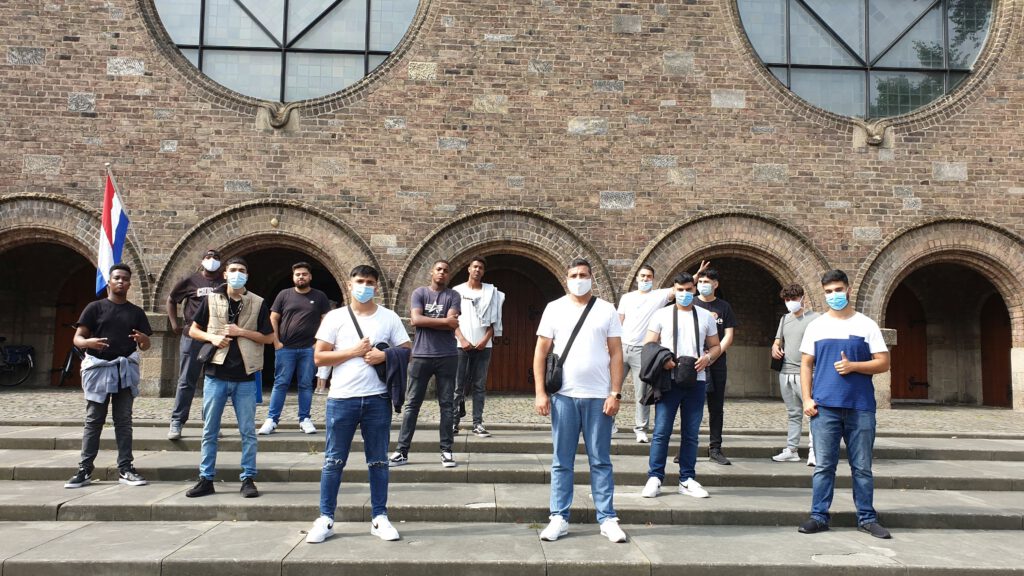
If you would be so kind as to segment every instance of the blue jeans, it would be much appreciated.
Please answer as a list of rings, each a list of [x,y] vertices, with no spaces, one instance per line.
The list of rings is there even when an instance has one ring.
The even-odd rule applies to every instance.
[[[603,413],[604,398],[574,398],[555,393],[551,398],[551,407],[553,454],[551,479],[550,514],[569,519],[569,511],[573,498],[573,479],[575,458],[581,432],[583,436],[590,467],[591,487],[598,524],[607,519],[616,517],[613,502],[614,485],[612,464],[610,457],[611,429],[614,418]]]
[[[312,348],[283,348],[275,351],[275,360],[274,381],[269,408],[268,417],[276,423],[279,421],[284,405],[288,389],[294,376],[297,380],[298,396],[298,417],[300,421],[310,417],[314,385],[313,379],[316,373]]]
[[[201,451],[200,477],[214,481],[216,474],[215,469],[218,445],[218,435],[220,431],[223,412],[228,398],[231,398],[235,413],[242,444],[241,469],[240,479],[256,477],[257,471],[256,467],[257,439],[255,430],[256,384],[255,380],[236,382],[205,376],[202,407],[204,424]]]
[[[847,446],[847,457],[852,472],[853,494],[859,525],[877,522],[877,515],[873,505],[873,487],[872,460],[876,426],[875,412],[825,407],[818,405],[818,415],[811,418],[810,426],[814,439],[814,450],[816,461],[812,483],[812,500],[811,517],[822,523],[828,524],[830,518],[829,511],[833,497],[836,470],[840,452],[840,438]]]
[[[342,399],[328,398],[326,408],[326,447],[320,487],[320,514],[334,519],[343,470],[346,464],[357,424],[360,428],[364,444],[364,451],[369,472],[372,512],[372,517],[387,513],[387,504],[389,477],[388,450],[391,420],[391,398],[385,394],[372,396]]]
[[[677,411],[681,413],[681,445],[679,465],[679,482],[696,477],[695,467],[699,440],[699,429],[703,414],[706,395],[706,381],[698,381],[696,385],[686,389],[674,387],[662,396],[661,402],[656,405],[655,423],[649,458],[649,477],[655,477],[663,481],[665,477],[665,466]]]

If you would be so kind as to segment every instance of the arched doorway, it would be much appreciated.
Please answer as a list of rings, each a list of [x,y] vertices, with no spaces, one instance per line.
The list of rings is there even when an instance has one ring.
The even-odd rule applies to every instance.
[[[533,394],[534,390],[532,363],[538,325],[545,306],[565,293],[558,278],[544,266],[526,256],[515,254],[498,253],[486,255],[487,265],[484,281],[493,284],[507,296],[503,310],[503,336],[494,340],[487,386],[488,392]],[[463,263],[453,276],[451,286],[467,281],[467,264]]]
[[[893,400],[923,400],[928,398],[928,370],[926,320],[925,312],[918,297],[903,283],[898,286],[891,297],[886,310],[885,327],[896,330],[897,334],[897,345],[891,349],[891,396]]]

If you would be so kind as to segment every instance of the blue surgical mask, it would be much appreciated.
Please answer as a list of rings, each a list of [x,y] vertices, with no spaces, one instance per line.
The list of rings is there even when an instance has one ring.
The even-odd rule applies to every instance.
[[[697,286],[698,291],[702,296],[706,297],[710,296],[714,293],[714,289],[713,284],[709,283],[698,283]]]
[[[237,290],[243,288],[247,281],[247,274],[240,271],[232,271],[227,273],[227,284],[233,289]]]
[[[680,306],[686,307],[693,303],[694,296],[692,292],[686,291],[682,291],[680,292],[676,292],[675,297],[676,303]]]
[[[647,292],[651,290],[653,286],[653,281],[638,281],[638,289],[642,292]]]
[[[825,296],[826,302],[831,309],[838,311],[840,311],[846,308],[848,304],[847,292],[833,292]]]
[[[361,285],[355,285],[352,290],[353,297],[360,303],[366,303],[374,297],[375,290],[373,286],[363,284]]]

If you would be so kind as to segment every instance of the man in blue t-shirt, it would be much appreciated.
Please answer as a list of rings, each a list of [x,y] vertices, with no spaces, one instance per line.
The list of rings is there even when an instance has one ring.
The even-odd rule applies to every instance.
[[[847,275],[842,270],[831,270],[823,275],[821,282],[829,311],[808,325],[801,343],[801,380],[804,413],[809,416],[816,460],[812,483],[812,505],[810,518],[799,526],[799,532],[809,534],[828,530],[841,439],[845,442],[852,474],[854,502],[857,510],[858,529],[878,538],[890,538],[890,532],[879,523],[873,504],[873,477],[871,467],[876,427],[875,411],[876,407],[872,375],[889,371],[890,357],[878,325],[868,317],[854,310],[848,299],[850,288]]]

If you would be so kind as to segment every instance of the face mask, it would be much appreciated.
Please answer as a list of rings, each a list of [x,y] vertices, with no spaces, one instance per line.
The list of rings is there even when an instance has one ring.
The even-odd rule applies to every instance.
[[[653,281],[638,281],[638,287],[641,292],[647,292],[651,290],[653,286]]]
[[[830,308],[837,311],[840,311],[847,307],[848,303],[848,298],[846,292],[835,292],[826,295],[825,299]]]
[[[247,281],[247,274],[239,271],[235,271],[227,273],[227,284],[233,289],[237,290],[243,288]]]
[[[713,284],[709,283],[700,283],[696,286],[700,295],[707,297],[712,295],[714,291]]]
[[[202,260],[202,267],[209,272],[213,272],[217,271],[220,267],[221,263],[219,260],[212,258],[206,258]]]
[[[352,292],[353,297],[360,303],[365,303],[372,299],[375,291],[373,286],[365,285],[357,285],[353,287]]]
[[[574,296],[581,297],[590,292],[592,287],[592,280],[588,278],[583,279],[569,279],[567,282],[568,289]]]
[[[794,300],[792,301],[786,301],[785,304],[786,307],[790,313],[795,313],[802,308],[802,302],[798,300]]]
[[[690,305],[693,301],[694,297],[693,292],[685,291],[675,293],[675,299],[676,303],[680,306],[686,307]]]

